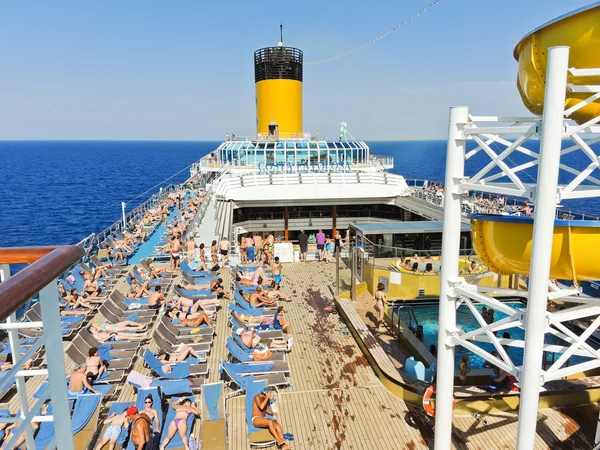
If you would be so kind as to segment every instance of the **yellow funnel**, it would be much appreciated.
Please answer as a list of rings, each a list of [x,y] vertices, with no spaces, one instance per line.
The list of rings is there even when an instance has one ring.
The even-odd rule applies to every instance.
[[[474,215],[471,221],[471,232],[473,245],[477,254],[490,270],[502,275],[516,274],[529,275],[532,245],[533,221],[532,217],[486,215]],[[600,246],[600,221],[581,221],[555,220],[550,273],[551,278],[570,280],[600,280],[600,266],[597,262],[597,250]]]
[[[571,48],[570,52],[569,67],[574,67],[579,69],[590,68],[600,68],[600,3],[595,3],[555,19],[529,33],[518,43],[514,50],[514,56],[518,63],[518,72],[517,85],[524,104],[532,113],[541,115],[543,111],[548,48],[555,46],[567,46]],[[571,118],[581,124],[590,120],[600,114],[600,100],[595,101],[572,114]],[[569,74],[567,83],[580,84],[600,84],[600,77],[575,77]],[[577,104],[590,95],[567,92],[565,110]]]

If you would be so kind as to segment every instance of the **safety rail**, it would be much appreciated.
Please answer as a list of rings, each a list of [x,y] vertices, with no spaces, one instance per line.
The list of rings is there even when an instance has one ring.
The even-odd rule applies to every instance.
[[[503,196],[506,205],[509,209],[504,211],[487,205],[480,205],[476,203],[474,198],[464,196],[461,208],[462,216],[469,217],[474,214],[497,214],[520,215],[520,210],[525,206],[523,200],[508,196]],[[427,180],[413,179],[406,179],[407,185],[413,189],[410,192],[410,196],[424,200],[432,204],[443,208],[444,196],[442,192],[437,192],[426,190],[426,187],[433,183]],[[558,207],[556,213],[556,219],[569,220],[600,220],[600,216],[595,214],[587,213],[568,208]],[[481,193],[482,198],[495,198],[491,194]],[[443,184],[439,182],[432,182],[436,185],[443,187]]]
[[[55,446],[61,450],[73,450],[70,410],[67,392],[58,293],[57,289],[58,277],[74,264],[81,259],[85,252],[81,246],[61,246],[57,247],[9,248],[0,249],[0,320],[4,321],[0,326],[0,330],[7,330],[14,366],[4,374],[0,381],[0,392],[5,390],[15,382],[19,404],[19,415],[0,419],[0,423],[20,423],[19,427],[15,429],[9,442],[4,444],[5,448],[13,448],[17,440],[24,434],[27,448],[35,448],[31,423],[53,421],[55,430]],[[43,322],[17,322],[16,310],[37,294],[39,298]],[[27,397],[25,377],[46,376],[50,388],[40,395],[35,404],[30,407]],[[44,332],[25,353],[21,355],[19,329],[40,329]],[[24,369],[24,365],[38,353],[43,345],[45,351],[46,369]],[[52,415],[40,415],[41,409],[49,397],[52,402]],[[13,276],[10,273],[10,264],[30,264]]]
[[[229,190],[242,188],[266,186],[275,186],[298,185],[304,184],[309,185],[327,185],[334,184],[357,185],[365,184],[370,185],[381,185],[394,186],[398,188],[398,195],[403,195],[408,189],[403,177],[397,175],[378,172],[360,172],[345,173],[307,173],[303,174],[299,173],[291,174],[248,174],[237,176],[232,175],[220,181],[215,191],[216,198],[225,199]]]

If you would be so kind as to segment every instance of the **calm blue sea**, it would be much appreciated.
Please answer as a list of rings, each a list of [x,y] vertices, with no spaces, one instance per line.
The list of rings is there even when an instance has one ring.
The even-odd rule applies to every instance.
[[[205,142],[59,141],[0,141],[0,225],[0,246],[18,246],[72,244],[95,232],[105,229],[121,217],[121,201],[128,201],[180,171],[177,175],[161,185],[184,181],[189,175],[188,166],[218,146],[219,142]],[[411,178],[425,178],[435,180],[444,180],[446,142],[442,141],[389,141],[385,142],[369,142],[372,153],[395,156],[395,172]],[[575,209],[600,214],[600,202],[587,200],[565,205]],[[475,158],[466,165],[468,174],[475,173],[487,161],[482,158]],[[570,162],[581,169],[589,162],[574,153],[569,155]],[[152,193],[158,191],[157,187],[141,198],[128,204],[128,211]],[[514,157],[510,164],[519,164],[524,160]]]

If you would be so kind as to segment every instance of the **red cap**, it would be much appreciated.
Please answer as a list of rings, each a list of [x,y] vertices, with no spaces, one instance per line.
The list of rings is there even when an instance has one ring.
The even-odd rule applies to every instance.
[[[134,406],[130,406],[126,411],[127,412],[127,416],[130,416],[138,413],[138,409]]]

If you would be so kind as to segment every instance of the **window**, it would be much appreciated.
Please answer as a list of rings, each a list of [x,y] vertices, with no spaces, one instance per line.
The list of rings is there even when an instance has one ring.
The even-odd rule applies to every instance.
[[[286,146],[285,144],[286,149],[294,149],[295,147],[294,142],[291,142],[290,141],[286,142]],[[299,146],[298,148],[300,148]]]

